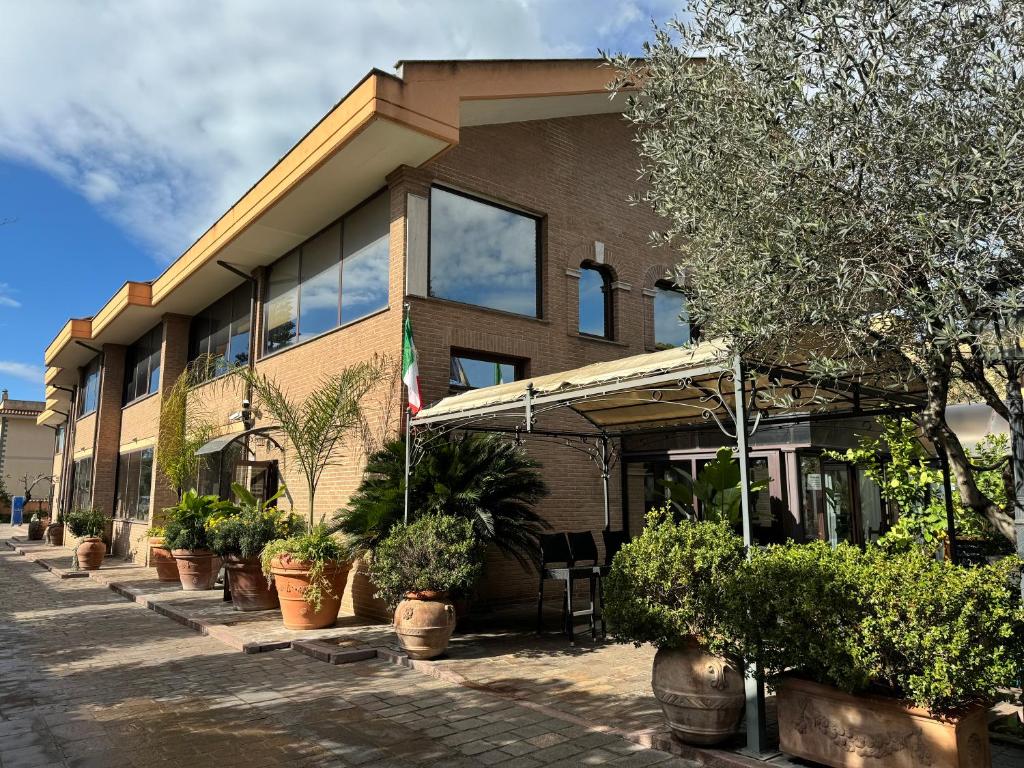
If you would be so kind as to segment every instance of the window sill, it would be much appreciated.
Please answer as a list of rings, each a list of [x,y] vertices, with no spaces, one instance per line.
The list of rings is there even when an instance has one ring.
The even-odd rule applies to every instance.
[[[515,319],[545,325],[550,325],[551,321],[545,318],[519,314],[514,312],[492,308],[435,296],[422,296],[416,295],[407,297],[409,298],[460,308],[482,312],[489,315],[495,315],[504,318]]]
[[[127,403],[123,404],[121,410],[123,411],[129,408],[153,397],[159,394],[159,391],[155,392],[152,392],[140,397],[138,397],[131,401]]]
[[[568,333],[567,335],[571,338],[578,338],[578,339],[590,342],[621,347],[628,347],[629,344],[623,341],[612,339],[581,333]]]
[[[257,363],[273,358],[308,344],[324,338],[330,335],[347,329],[390,311],[390,305],[389,305],[375,311],[306,339],[298,341],[280,349],[267,353],[261,354],[257,360]]]

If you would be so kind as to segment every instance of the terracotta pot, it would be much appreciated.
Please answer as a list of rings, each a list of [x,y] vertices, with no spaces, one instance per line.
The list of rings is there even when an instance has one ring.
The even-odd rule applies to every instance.
[[[325,569],[325,576],[330,586],[330,593],[325,590],[319,611],[305,601],[304,596],[309,583],[309,572],[310,562],[293,560],[288,554],[271,560],[271,570],[279,599],[284,628],[300,630],[325,628],[333,625],[336,621],[340,608],[342,595],[351,563],[340,563],[328,564]]]
[[[210,550],[188,550],[174,549],[172,554],[176,562],[179,580],[183,590],[188,591],[208,590],[212,588],[216,575],[215,563],[216,559]]]
[[[52,546],[62,546],[64,537],[64,525],[61,523],[53,523],[46,527],[45,538]]]
[[[431,659],[441,655],[447,650],[449,640],[456,623],[456,614],[454,606],[448,601],[443,593],[429,592],[407,592],[405,598],[398,606],[394,615],[394,627],[401,646],[411,659]]]
[[[710,654],[693,638],[689,638],[681,649],[660,649],[655,656],[652,675],[652,689],[662,708],[669,726],[675,736],[686,743],[697,745],[709,745],[719,743],[735,733],[745,707],[744,676],[724,658]]]
[[[992,765],[987,727],[988,709],[983,703],[971,708],[954,718],[938,719],[929,712],[896,699],[880,696],[847,694],[831,687],[789,677],[776,688],[781,750],[788,754],[836,768],[919,768],[987,768]]]
[[[106,546],[100,538],[96,537],[85,537],[78,543],[76,551],[79,567],[84,570],[95,570],[100,568],[102,564],[107,550]]]
[[[179,574],[176,560],[169,550],[163,547],[163,537],[150,537],[149,542],[149,564],[156,569],[158,580],[162,582],[179,582]]]
[[[241,611],[252,611],[271,610],[280,607],[275,584],[269,583],[262,571],[260,560],[256,558],[245,559],[234,555],[228,555],[225,559],[225,566],[229,580],[231,599],[234,609]]]

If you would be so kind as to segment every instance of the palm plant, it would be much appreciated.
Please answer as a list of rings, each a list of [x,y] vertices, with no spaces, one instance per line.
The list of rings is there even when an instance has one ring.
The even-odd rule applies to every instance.
[[[215,424],[199,400],[188,398],[191,388],[205,380],[201,373],[208,366],[207,355],[190,363],[163,397],[160,414],[156,452],[157,466],[170,485],[180,496],[185,489],[191,487],[197,476],[203,459],[195,453],[217,433]]]
[[[535,559],[539,534],[549,527],[532,507],[549,492],[538,470],[539,464],[528,456],[522,447],[498,435],[468,434],[450,441],[437,441],[425,446],[421,460],[411,469],[409,487],[409,509],[414,515],[445,515],[469,519],[478,541],[492,543],[525,566]],[[371,551],[404,516],[405,445],[403,440],[393,440],[369,457],[363,480],[346,509],[339,514],[335,525],[354,539],[358,551]]]
[[[350,431],[360,423],[360,401],[380,379],[384,364],[383,360],[376,359],[353,365],[336,374],[323,377],[315,388],[302,400],[293,399],[274,379],[259,371],[245,367],[236,368],[232,373],[244,380],[252,393],[252,399],[277,425],[286,438],[306,480],[308,495],[308,526],[311,531],[317,524],[314,514],[316,488],[324,471],[328,466],[340,464],[341,456],[339,447]]]

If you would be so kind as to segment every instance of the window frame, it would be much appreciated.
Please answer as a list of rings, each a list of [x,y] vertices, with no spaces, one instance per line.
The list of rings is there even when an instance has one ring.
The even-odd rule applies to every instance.
[[[390,237],[391,223],[389,206],[386,233],[389,242],[386,251],[388,259],[387,301],[384,306],[355,318],[342,322],[344,286],[344,266],[345,220],[384,195],[390,207],[390,191],[388,187],[383,187],[365,198],[346,212],[282,255],[267,266],[267,279],[263,281],[260,299],[260,337],[256,345],[256,359],[261,360],[286,351],[373,316],[389,308],[391,300],[390,271],[391,266]],[[302,248],[336,226],[339,230],[337,270],[337,322],[332,326],[314,334],[303,337],[301,330],[302,302]],[[267,350],[267,333],[268,327],[266,315],[271,274],[274,267],[293,254],[297,256],[296,272],[297,280],[294,286],[288,289],[296,291],[295,310],[295,332],[289,343],[273,350]]]
[[[233,330],[236,322],[236,296],[241,307],[248,306],[249,320],[246,333],[250,336],[250,341],[247,345],[248,359],[252,357],[253,313],[254,308],[253,293],[254,280],[247,280],[229,291],[197,313],[190,319],[188,346],[188,363],[192,368],[196,384],[203,384],[229,374],[235,366],[231,364],[226,365],[225,370],[218,372],[209,352],[213,335],[211,324],[215,309],[224,302],[228,302],[227,313],[227,341],[224,353],[230,353],[233,340],[245,333],[234,334]],[[195,330],[197,321],[206,322],[206,332],[202,338],[206,343],[206,351],[194,353]],[[201,376],[197,375],[198,368],[193,365],[205,355],[207,359],[207,365]]]
[[[72,462],[71,497],[73,503],[72,510],[90,509],[93,501],[93,477],[94,457],[90,455]],[[81,505],[79,496],[86,490],[89,496],[89,505]],[[81,469],[87,465],[88,469],[83,479]]]
[[[614,320],[614,306],[612,291],[613,276],[610,269],[605,265],[588,260],[581,263],[580,267],[581,273],[589,271],[596,272],[602,279],[603,312],[604,324],[604,333],[599,335],[586,332],[581,329],[582,321],[582,313],[578,311],[577,324],[577,331],[579,335],[588,338],[612,341],[616,339]],[[581,303],[583,288],[583,274],[578,279],[577,304],[579,309]]]
[[[97,354],[84,368],[81,376],[79,388],[80,396],[76,404],[76,421],[94,413],[98,410],[102,372],[102,366],[101,362],[102,354]],[[89,409],[85,410],[86,399],[89,392],[89,377],[93,372],[95,376],[95,401]],[[94,371],[90,370],[95,367]]]
[[[144,448],[120,453],[118,457],[115,487],[115,517],[120,520],[143,522],[148,520],[152,504],[153,482],[153,458],[154,450],[152,445]],[[148,480],[148,501],[145,511],[141,509],[140,503],[142,499],[143,477],[142,469],[147,463],[147,452],[149,465]],[[132,484],[131,472],[135,472],[134,498],[128,499],[128,491]]]
[[[513,381],[518,381],[527,377],[526,370],[528,360],[517,357],[461,348],[451,348],[449,354],[449,378],[448,387],[450,393],[460,393],[482,388],[480,387],[465,387],[451,383],[451,363],[454,358],[465,358],[479,362],[513,366],[514,372]]]
[[[433,299],[523,318],[543,321],[546,317],[544,303],[544,228],[546,215],[536,213],[440,183],[432,183],[428,197],[427,224],[427,297]],[[435,189],[530,219],[535,222],[535,254],[536,294],[535,315],[526,315],[498,308],[481,305],[437,295],[433,291],[431,280],[433,272],[433,193]]]
[[[126,354],[124,384],[122,391],[122,407],[126,407],[159,392],[160,385],[159,378],[156,383],[156,388],[152,389],[154,371],[160,371],[162,364],[162,358],[163,328],[162,323],[158,323],[128,348]],[[133,392],[141,360],[137,358],[141,351],[145,351],[145,375],[146,392],[139,394],[136,387]],[[157,363],[153,366],[154,356]],[[130,392],[134,393],[129,397]]]
[[[698,327],[689,316],[689,295],[685,289],[669,279],[663,278],[656,281],[654,285],[654,291],[663,291],[676,293],[684,298],[687,309],[689,338],[686,343],[692,343],[698,341],[700,335]],[[672,345],[664,347],[658,347],[657,328],[657,292],[652,298],[652,329],[653,345],[656,350],[674,348],[686,345]]]

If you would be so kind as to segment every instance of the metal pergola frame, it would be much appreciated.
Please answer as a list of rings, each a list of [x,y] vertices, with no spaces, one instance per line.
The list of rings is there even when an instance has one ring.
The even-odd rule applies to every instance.
[[[735,444],[740,467],[742,534],[748,554],[754,546],[749,473],[750,438],[762,424],[796,422],[819,417],[823,419],[866,418],[882,415],[908,415],[924,406],[918,393],[888,389],[858,380],[834,380],[829,386],[797,367],[769,366],[746,361],[737,353],[728,353],[689,368],[676,368],[575,386],[569,385],[553,391],[537,392],[531,379],[516,399],[451,410],[456,395],[406,420],[406,520],[408,516],[408,475],[429,442],[457,431],[492,432],[556,441],[588,454],[601,471],[605,529],[610,526],[610,471],[618,455],[613,442],[629,435],[708,428],[713,425]],[[757,756],[767,756],[764,686],[749,675],[745,676],[747,752]],[[690,412],[689,417],[641,420],[609,426],[597,415],[623,408],[661,404]],[[538,428],[537,418],[566,408],[585,419],[594,429],[584,431]],[[486,400],[486,391],[507,388],[507,384],[478,389],[473,399]],[[808,397],[799,389],[805,386],[812,388]],[[947,489],[949,467],[943,462]],[[781,389],[785,395],[780,402],[777,396]],[[839,402],[845,410],[833,408]]]

